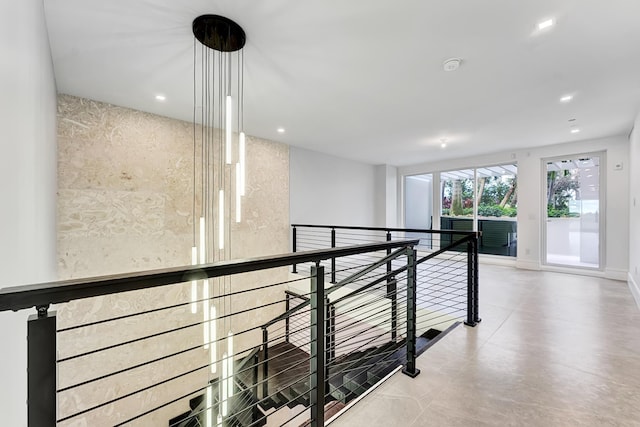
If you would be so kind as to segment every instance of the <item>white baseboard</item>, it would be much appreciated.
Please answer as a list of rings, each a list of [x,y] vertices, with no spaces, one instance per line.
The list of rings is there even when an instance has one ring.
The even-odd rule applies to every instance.
[[[639,309],[640,307],[640,288],[639,284],[635,282],[633,277],[632,276],[630,272],[628,275],[628,284],[631,292],[635,300],[638,307]]]
[[[627,281],[628,271],[626,270],[622,270],[605,268],[605,278],[622,281]]]
[[[516,262],[516,268],[520,269],[533,270],[541,270],[541,267],[539,262],[538,261],[518,260]]]
[[[516,257],[501,256],[484,254],[479,254],[478,259],[480,264],[485,264],[506,266],[515,267],[516,265]]]

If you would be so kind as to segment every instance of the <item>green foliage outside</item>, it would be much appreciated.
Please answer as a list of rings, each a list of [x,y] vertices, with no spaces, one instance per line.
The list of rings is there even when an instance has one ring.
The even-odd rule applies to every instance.
[[[504,216],[513,217],[517,216],[517,209],[510,207],[501,207],[498,205],[493,205],[481,204],[478,208],[478,215],[480,216],[491,217],[489,216],[497,217]]]
[[[572,217],[579,217],[579,213],[572,213],[570,212],[568,207],[563,207],[559,209],[555,209],[551,206],[547,206],[547,213],[549,218]]]
[[[516,177],[492,176],[478,179],[478,187],[477,192],[480,202],[478,206],[478,215],[485,217],[517,217],[517,182]],[[443,180],[442,216],[473,216],[474,187],[472,179],[462,179],[458,180]]]
[[[571,213],[569,210],[569,201],[575,200],[580,187],[579,181],[576,179],[571,170],[564,170],[560,171],[549,171],[547,174],[547,213],[549,218],[570,217],[578,217],[578,213]]]

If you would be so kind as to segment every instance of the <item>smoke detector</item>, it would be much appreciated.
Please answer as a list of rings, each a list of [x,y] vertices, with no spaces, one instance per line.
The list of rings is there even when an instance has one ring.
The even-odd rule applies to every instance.
[[[461,58],[452,58],[445,60],[443,63],[443,68],[445,72],[455,71],[460,67],[462,60]]]

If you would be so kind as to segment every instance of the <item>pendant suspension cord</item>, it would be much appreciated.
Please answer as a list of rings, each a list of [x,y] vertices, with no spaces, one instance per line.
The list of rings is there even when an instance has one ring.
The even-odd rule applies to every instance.
[[[214,50],[210,49],[211,54],[212,58],[212,73],[214,73],[211,78],[212,86],[212,99],[215,100],[215,60],[216,54]],[[213,132],[212,132],[211,141],[211,146],[210,158],[211,166],[214,170],[215,166],[215,136]],[[211,177],[211,181],[209,192],[211,195],[215,194],[215,173],[213,173]],[[212,200],[211,209],[211,214],[210,212],[212,223],[214,220],[216,209],[215,200]],[[211,240],[212,254],[216,253],[213,249],[215,246],[215,239],[211,233]],[[216,113],[212,112],[212,130],[215,128],[215,114]]]
[[[241,89],[240,80],[240,53],[238,53],[237,56],[237,107],[238,105],[237,112],[238,110],[237,117],[237,128],[238,134],[240,133],[241,129],[241,98],[240,93]]]
[[[209,177],[210,173],[210,165],[209,161],[210,145],[211,119],[210,118],[211,111],[210,84],[210,71],[211,73],[210,54],[209,49],[205,49],[203,52],[205,64],[205,68],[203,74],[203,83],[205,87],[206,108],[205,113],[206,127],[205,125],[206,138],[203,143],[206,147],[203,154],[203,161],[205,166],[203,170],[203,181],[205,184],[203,191],[203,203],[205,206],[204,213],[205,223],[207,224],[205,237],[206,247],[210,249],[209,240],[209,230],[211,226],[209,217],[210,207]]]
[[[223,183],[224,167],[224,132],[222,128],[222,123],[224,123],[223,116],[223,95],[224,91],[223,88],[223,68],[222,63],[223,61],[222,54],[219,54],[219,73],[218,84],[220,95],[218,98],[219,108],[219,149],[220,153],[219,164],[219,185],[220,189],[224,189]]]
[[[218,159],[218,177],[218,186],[220,190],[224,190],[223,180],[224,170],[224,137],[222,128],[223,118],[223,92],[223,68],[222,64],[223,60],[222,54],[218,52],[218,83],[219,95],[217,100],[218,102],[218,146],[219,150]],[[223,278],[222,277],[218,279],[219,294],[224,295],[222,283]],[[226,315],[224,303],[223,304],[221,316],[225,316]],[[218,251],[218,256],[219,260],[222,260],[222,251]],[[220,212],[219,214],[217,220],[221,221]],[[218,197],[220,197],[220,192],[218,192]],[[224,329],[224,319],[223,321],[223,331]],[[220,235],[217,239],[221,239]]]
[[[196,207],[196,119],[197,109],[196,105],[197,101],[196,76],[196,63],[197,49],[196,40],[194,37],[193,44],[193,183],[192,181],[193,189],[193,204],[192,209],[193,231],[193,247],[196,247],[196,219],[195,215]]]
[[[226,211],[228,204],[226,199],[229,192],[226,183],[226,144],[228,143],[226,140],[226,134],[227,130],[226,127],[227,123],[226,116],[229,113],[226,108],[227,104],[226,97],[230,95],[228,85],[228,54],[223,53],[220,55],[224,58],[223,69],[224,74],[223,79],[225,97],[221,96],[221,98],[225,107],[225,115],[223,118],[224,122],[224,126],[221,126],[225,129],[224,154],[225,158],[222,163],[223,167],[223,187],[225,191],[223,195],[225,199],[224,204],[224,209],[222,214],[225,219],[225,223],[223,239],[226,244],[227,236],[226,230],[229,225],[227,219]],[[224,297],[223,300],[225,312],[224,330],[228,332],[228,325],[227,327],[228,320],[227,301],[228,297]],[[223,291],[227,296],[226,277],[222,276],[223,284]],[[228,247],[225,243],[225,248],[223,252],[225,261],[227,259],[227,255]]]
[[[205,116],[207,107],[205,100],[205,89],[204,85],[206,77],[205,74],[205,47],[203,44],[201,47],[201,116],[201,169],[202,173],[201,178],[201,216],[204,217],[205,201],[204,185],[205,175],[205,156],[206,134],[207,121]]]
[[[238,52],[238,93],[239,91],[238,99],[238,103],[240,112],[238,113],[239,119],[238,132],[244,131],[244,49],[240,49],[240,52]]]

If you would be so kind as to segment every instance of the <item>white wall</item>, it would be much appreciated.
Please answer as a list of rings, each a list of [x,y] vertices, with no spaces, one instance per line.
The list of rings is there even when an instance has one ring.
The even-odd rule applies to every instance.
[[[376,166],[369,165],[291,146],[290,151],[290,223],[365,226],[378,226],[385,225],[380,223],[382,216],[378,213],[379,205],[376,201]]]
[[[20,284],[54,280],[56,269],[55,249],[56,241],[56,130],[56,92],[48,39],[44,17],[43,0],[0,0],[0,95],[0,237],[0,258],[2,265],[0,288]],[[16,312],[0,312],[0,341],[3,347],[0,368],[0,416],[4,426],[26,426],[26,316],[34,311]]]
[[[376,165],[375,170],[374,194],[375,200],[375,225],[381,227],[387,227],[394,228],[399,226],[398,215],[397,190],[397,168],[389,165]]]
[[[630,206],[629,213],[629,273],[628,278],[629,284],[638,305],[640,308],[640,185],[640,113],[635,122],[634,130],[631,135],[630,140],[630,152],[628,164],[629,173],[630,177],[629,182],[631,183],[629,194]]]
[[[517,151],[507,151],[488,155],[407,166],[398,169],[401,176],[473,167],[517,162],[518,168],[518,251],[517,266],[521,268],[537,269],[541,268],[542,251],[542,217],[541,206],[543,190],[542,165],[543,158],[601,151],[606,151],[606,192],[605,233],[606,237],[605,248],[606,254],[604,276],[626,281],[629,256],[628,246],[629,242],[629,169],[628,165],[629,143],[625,136],[615,136],[606,138],[545,146]],[[614,170],[614,164],[623,162],[623,170]]]

